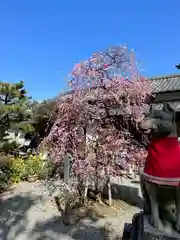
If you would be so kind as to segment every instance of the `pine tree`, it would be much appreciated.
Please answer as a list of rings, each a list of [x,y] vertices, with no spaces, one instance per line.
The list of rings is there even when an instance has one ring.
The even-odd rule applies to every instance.
[[[40,134],[41,138],[44,138],[49,132],[56,119],[57,115],[56,108],[56,101],[54,100],[50,101],[44,101],[40,103],[34,103],[32,107],[32,121],[33,119],[35,123],[34,126],[35,130]]]
[[[28,118],[30,114],[28,111],[27,106],[27,102],[29,101],[29,97],[27,97],[27,93],[24,87],[24,83],[25,82],[21,81],[20,82],[13,84],[5,82],[0,82],[0,140],[5,136],[5,132],[9,129],[18,129],[19,127],[19,123],[24,120],[28,119]]]

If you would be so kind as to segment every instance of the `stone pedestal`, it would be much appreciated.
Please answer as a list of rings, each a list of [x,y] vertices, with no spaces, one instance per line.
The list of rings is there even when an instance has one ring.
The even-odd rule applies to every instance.
[[[132,228],[132,224],[126,223],[124,225],[123,235],[122,236],[122,240],[131,240],[132,238],[131,239]]]
[[[180,240],[180,234],[179,234],[175,231],[169,234],[163,231],[160,231],[152,226],[149,222],[149,216],[145,214],[142,212],[143,213],[136,214],[133,216],[132,225],[132,232],[131,234],[132,238],[130,239],[135,240],[178,240],[176,239]]]

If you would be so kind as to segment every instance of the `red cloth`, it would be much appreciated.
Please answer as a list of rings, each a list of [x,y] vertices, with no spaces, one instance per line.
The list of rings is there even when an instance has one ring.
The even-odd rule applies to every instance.
[[[180,146],[177,137],[164,137],[166,138],[158,139],[153,139],[149,145],[148,154],[145,165],[144,171],[145,173],[155,177],[170,178],[180,178]]]

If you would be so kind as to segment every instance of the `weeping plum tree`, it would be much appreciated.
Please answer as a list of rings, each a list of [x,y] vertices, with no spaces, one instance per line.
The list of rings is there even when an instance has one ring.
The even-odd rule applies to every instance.
[[[136,124],[142,118],[152,92],[145,78],[140,75],[136,66],[134,54],[128,50],[125,46],[109,47],[106,51],[94,54],[87,60],[75,65],[71,73],[69,82],[70,92],[64,96],[60,96],[57,103],[58,111],[58,115],[56,120],[46,141],[51,144],[51,152],[54,158],[57,162],[61,162],[66,152],[70,152],[74,158],[72,169],[73,174],[85,187],[85,198],[87,193],[87,188],[94,183],[95,190],[100,192],[105,185],[109,187],[109,197],[111,196],[110,185],[110,180],[112,176],[121,175],[122,163],[126,166],[135,162],[140,157],[134,157],[139,151],[143,156],[144,150],[134,139],[127,126],[127,121]],[[115,122],[120,118],[117,129]],[[100,183],[104,183],[101,187]]]

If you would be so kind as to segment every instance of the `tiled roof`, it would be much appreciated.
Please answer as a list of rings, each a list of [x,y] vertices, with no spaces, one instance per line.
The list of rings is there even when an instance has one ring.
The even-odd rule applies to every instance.
[[[157,93],[160,92],[173,91],[180,90],[180,75],[168,75],[170,76],[166,76],[153,78],[148,79],[148,80],[153,91]]]

